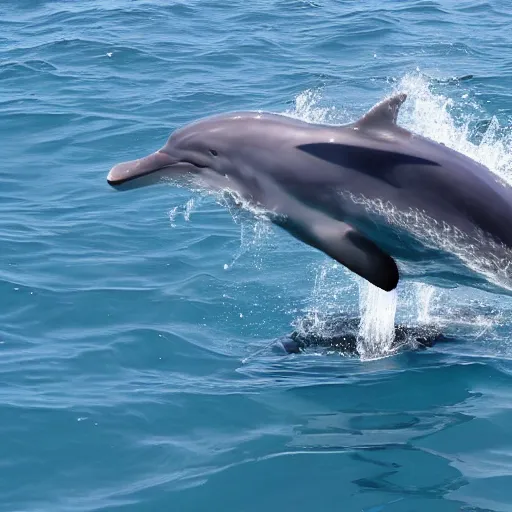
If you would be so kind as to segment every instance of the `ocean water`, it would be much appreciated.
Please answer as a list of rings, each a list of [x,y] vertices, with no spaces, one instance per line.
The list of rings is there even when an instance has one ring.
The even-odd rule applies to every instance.
[[[182,1],[89,0],[6,0],[0,3],[0,498],[0,511],[254,511],[311,510],[355,512],[456,511],[512,511],[512,298],[467,288],[443,289],[422,283],[402,282],[395,297],[383,297],[326,257],[258,218],[227,208],[220,197],[162,185],[118,194],[105,183],[110,166],[160,148],[173,129],[205,115],[229,110],[263,109],[313,121],[341,123],[353,120],[393,91],[409,93],[398,122],[480,160],[505,179],[512,179],[512,10],[509,0],[439,0],[337,2],[333,0]],[[364,314],[368,345],[360,357],[318,347],[287,356],[277,342],[295,329],[323,333],[330,317]],[[393,329],[388,313],[396,307],[397,320],[411,326],[436,324],[451,341],[425,350],[404,349],[391,354],[385,350]]]

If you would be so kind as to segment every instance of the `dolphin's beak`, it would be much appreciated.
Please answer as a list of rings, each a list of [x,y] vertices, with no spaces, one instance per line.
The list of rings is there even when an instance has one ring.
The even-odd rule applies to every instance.
[[[116,187],[120,186],[126,183],[149,175],[153,175],[150,181],[154,182],[159,180],[160,177],[158,171],[178,163],[175,159],[171,158],[168,154],[161,151],[157,151],[145,157],[131,161],[120,163],[114,166],[110,171],[107,177],[107,181],[111,186]]]

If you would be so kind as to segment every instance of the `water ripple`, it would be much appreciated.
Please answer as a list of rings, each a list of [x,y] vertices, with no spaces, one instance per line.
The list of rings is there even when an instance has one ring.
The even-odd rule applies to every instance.
[[[306,320],[340,313],[358,314],[358,284],[348,272],[278,230],[227,211],[219,198],[165,186],[119,194],[108,188],[104,178],[111,165],[159,149],[174,129],[201,116],[226,110],[265,109],[313,121],[340,123],[355,119],[392,90],[406,89],[410,97],[400,122],[479,158],[504,176],[510,176],[510,10],[505,2],[480,0],[347,3],[304,0],[242,2],[93,0],[81,2],[19,0],[2,5],[0,48],[0,157],[0,378],[1,432],[6,440],[0,461],[0,508],[7,510],[200,510],[220,507],[224,510],[334,510],[340,504],[353,511],[509,510],[512,442],[509,431],[512,369],[510,300],[466,289],[419,292],[407,283],[398,292],[398,318],[408,323],[435,322],[454,341],[369,362],[321,350],[285,356],[277,342]]]

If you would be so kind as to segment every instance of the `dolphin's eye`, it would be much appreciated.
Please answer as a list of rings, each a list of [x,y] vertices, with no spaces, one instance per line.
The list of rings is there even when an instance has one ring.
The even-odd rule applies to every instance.
[[[212,155],[214,156],[218,156],[218,152],[216,150],[212,149],[209,150]]]

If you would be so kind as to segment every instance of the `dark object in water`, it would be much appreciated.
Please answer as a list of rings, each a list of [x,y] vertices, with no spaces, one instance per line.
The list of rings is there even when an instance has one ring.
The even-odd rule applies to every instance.
[[[280,341],[286,353],[299,353],[310,347],[315,347],[329,349],[352,355],[359,355],[357,347],[358,333],[360,319],[352,317],[336,317],[322,322],[322,330],[315,329],[313,320],[304,322],[300,331],[296,330]],[[395,336],[392,347],[397,350],[401,348],[420,349],[430,348],[438,342],[449,340],[442,334],[437,326],[433,325],[409,326],[398,323],[395,327]]]

